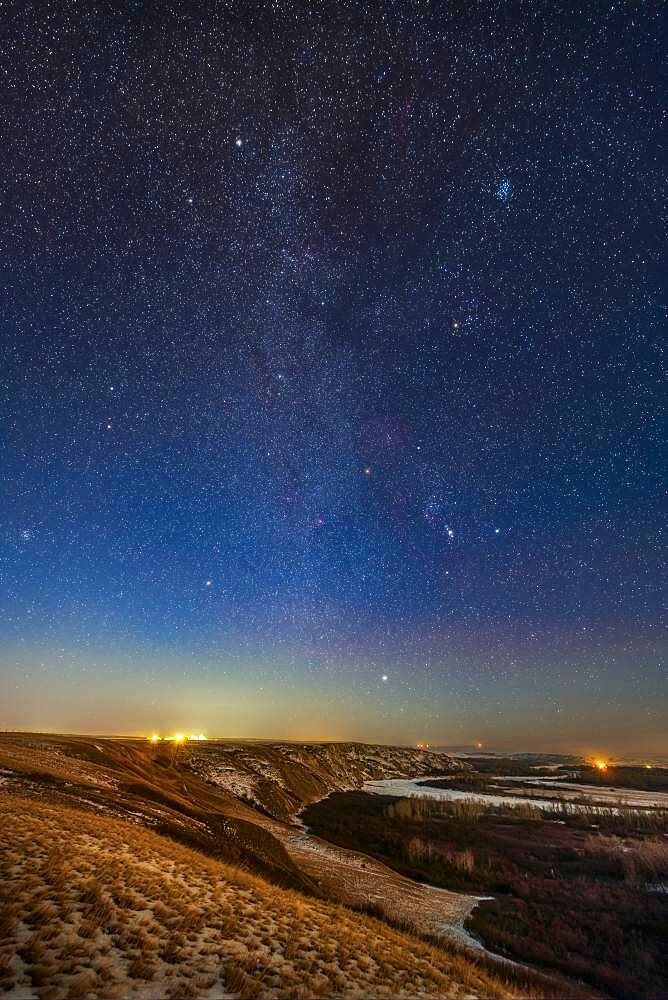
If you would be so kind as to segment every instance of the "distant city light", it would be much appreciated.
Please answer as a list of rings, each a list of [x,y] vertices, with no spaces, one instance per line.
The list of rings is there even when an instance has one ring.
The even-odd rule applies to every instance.
[[[155,733],[151,735],[149,739],[152,744],[156,744],[160,742],[161,738],[159,735]]]
[[[207,738],[205,734],[201,732],[197,733],[190,733],[178,732],[174,734],[164,737],[165,742],[171,742],[181,744],[187,741],[190,742],[195,741],[197,742],[206,741]],[[163,738],[158,736],[153,736],[149,738],[151,742],[157,742]]]
[[[594,767],[603,773],[607,770],[608,766],[607,761],[600,759],[594,760]]]

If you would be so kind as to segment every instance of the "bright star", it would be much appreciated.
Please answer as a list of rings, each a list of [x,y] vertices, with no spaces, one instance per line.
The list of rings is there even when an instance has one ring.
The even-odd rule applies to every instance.
[[[241,138],[237,138],[235,143],[237,147],[241,147],[242,145],[242,140]]]
[[[382,675],[381,679],[384,683],[388,681],[388,675],[384,674],[385,675]]]

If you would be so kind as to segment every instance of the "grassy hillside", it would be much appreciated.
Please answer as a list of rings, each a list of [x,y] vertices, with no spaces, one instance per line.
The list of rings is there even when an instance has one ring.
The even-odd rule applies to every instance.
[[[360,787],[365,780],[411,776],[426,776],[466,770],[471,766],[444,755],[407,748],[350,743],[322,743],[300,744],[278,742],[218,741],[186,743],[175,758],[173,744],[161,743],[154,747],[145,740],[53,735],[0,733],[0,767],[11,773],[46,775],[87,786],[113,790],[136,781],[154,785],[154,794],[167,792],[172,801],[190,801],[196,786],[198,797],[205,803],[204,784],[209,786],[209,800],[242,803],[280,819],[290,820],[305,803],[321,798],[334,791]],[[172,780],[178,770],[178,780]]]
[[[501,997],[510,995],[508,987],[467,960],[399,932],[370,917],[280,887],[131,822],[59,802],[0,793],[0,992],[44,998],[129,997],[219,997],[229,993],[248,997],[387,996]]]
[[[263,825],[264,818],[230,792],[209,784],[190,769],[186,748],[174,760],[167,746],[154,751],[145,741],[127,741],[77,737],[0,734],[0,776],[7,790],[92,810],[101,815],[130,819],[216,857],[249,867],[279,883],[313,890],[312,886],[290,860],[282,844]]]
[[[463,929],[479,898],[410,880],[366,854],[334,847],[289,821],[298,809],[335,789],[359,787],[365,779],[461,771],[458,761],[409,749],[351,744],[304,744],[233,742],[152,746],[145,740],[0,733],[0,994],[14,998],[191,997],[253,996],[264,997],[320,996],[563,997],[561,986],[520,969],[492,962]]]
[[[0,733],[0,995],[64,997],[246,996],[496,996],[525,995],[476,962],[416,938],[440,925],[458,929],[475,900],[409,883],[370,859],[329,848],[280,819],[331,788],[358,786],[365,778],[444,770],[451,765],[447,758],[434,762],[414,751],[358,745],[220,744],[151,747],[146,741]],[[349,907],[369,908],[415,929],[405,933]]]
[[[444,755],[407,748],[349,743],[296,744],[288,743],[239,743],[211,742],[188,746],[187,766],[210,782],[262,808],[275,817],[290,820],[304,804],[321,798],[334,791],[361,787],[364,781],[373,779],[440,774],[467,769],[467,765]]]

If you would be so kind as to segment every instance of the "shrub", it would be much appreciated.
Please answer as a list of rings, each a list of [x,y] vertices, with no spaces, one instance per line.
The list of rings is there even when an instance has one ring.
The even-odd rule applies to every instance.
[[[144,955],[140,955],[132,960],[129,964],[128,969],[128,976],[133,979],[138,979],[148,981],[154,978],[156,970],[155,964],[151,959]]]

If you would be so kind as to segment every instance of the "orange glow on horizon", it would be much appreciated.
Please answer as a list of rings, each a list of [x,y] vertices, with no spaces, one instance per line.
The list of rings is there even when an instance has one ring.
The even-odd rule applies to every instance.
[[[208,740],[204,733],[186,733],[180,731],[174,734],[164,737],[164,741],[181,744],[187,742],[200,742]],[[162,737],[157,737],[157,741],[163,739]],[[154,737],[150,737],[151,741],[153,741]]]
[[[601,759],[594,760],[594,767],[600,771],[603,772],[607,771],[608,765],[606,761]]]

